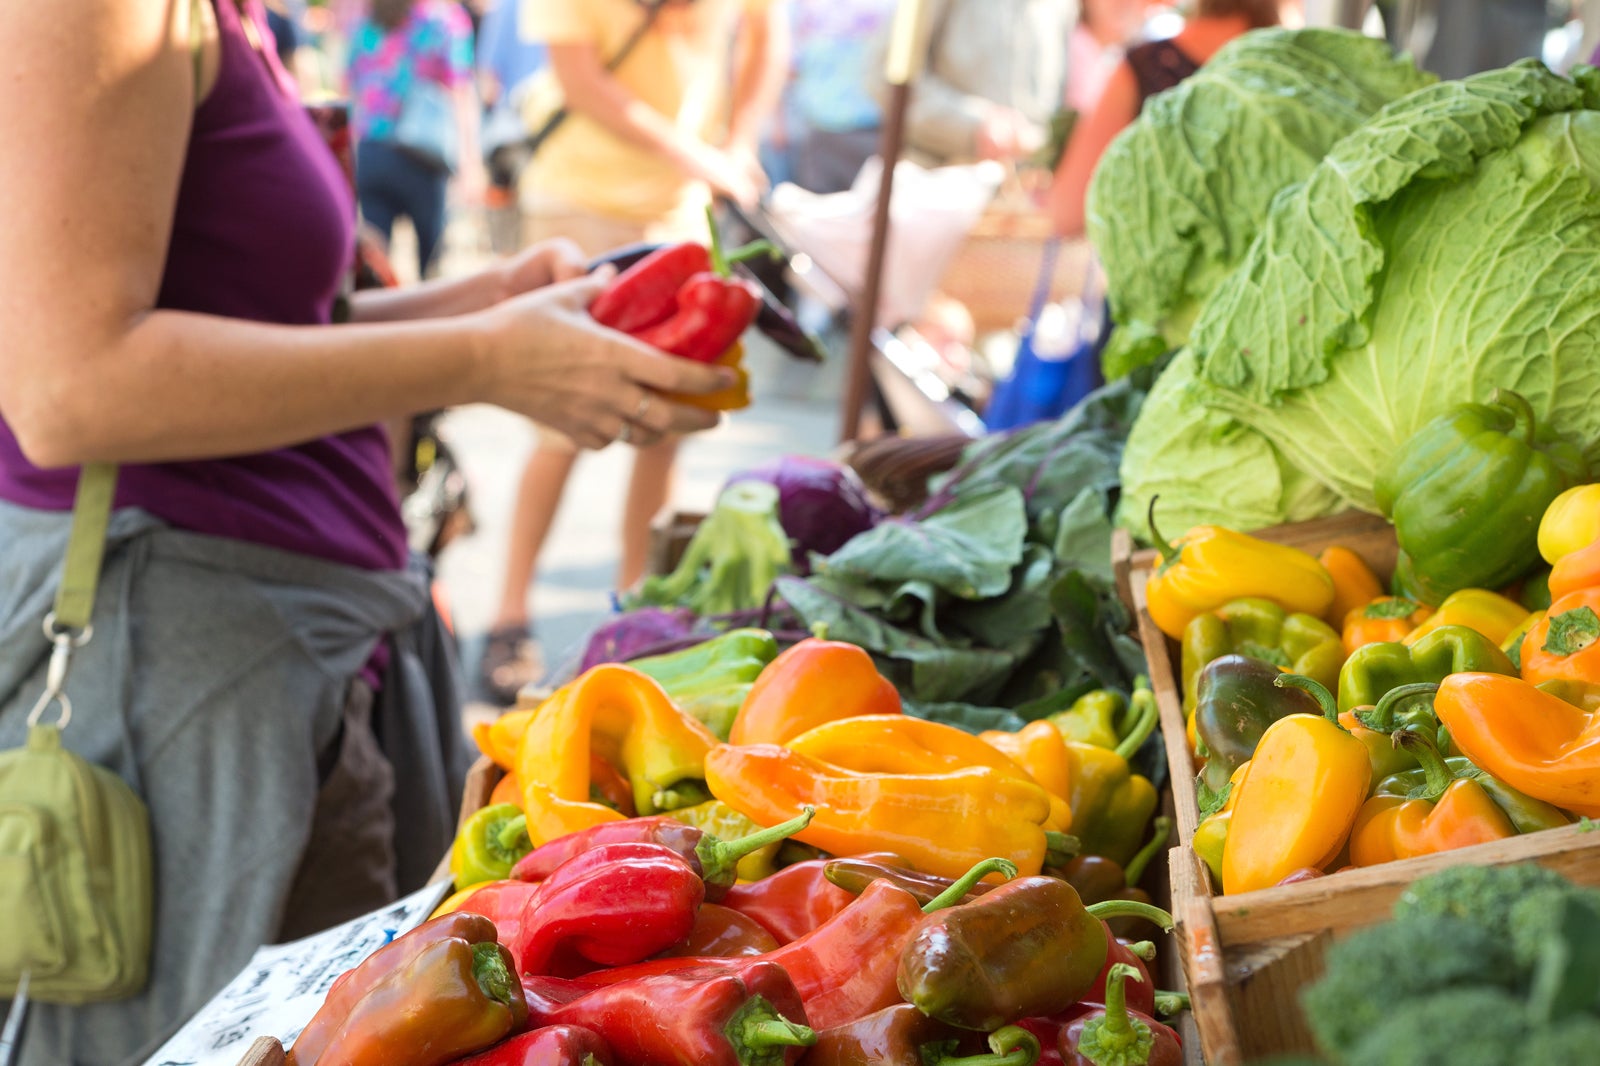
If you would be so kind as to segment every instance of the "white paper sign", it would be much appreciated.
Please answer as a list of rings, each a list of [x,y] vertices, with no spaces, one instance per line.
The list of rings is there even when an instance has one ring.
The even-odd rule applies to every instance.
[[[147,1062],[144,1066],[235,1066],[253,1041],[260,1036],[277,1036],[287,1047],[320,1008],[331,982],[398,935],[423,923],[450,891],[449,881],[429,886],[391,905],[315,935],[288,944],[263,946],[242,971]]]

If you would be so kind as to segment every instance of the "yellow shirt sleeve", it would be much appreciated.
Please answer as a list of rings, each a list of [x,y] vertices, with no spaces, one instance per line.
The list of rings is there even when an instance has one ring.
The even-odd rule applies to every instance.
[[[602,27],[595,23],[595,9],[602,6],[585,0],[520,0],[518,15],[518,33],[523,40],[545,43],[574,43],[597,42],[602,38]]]

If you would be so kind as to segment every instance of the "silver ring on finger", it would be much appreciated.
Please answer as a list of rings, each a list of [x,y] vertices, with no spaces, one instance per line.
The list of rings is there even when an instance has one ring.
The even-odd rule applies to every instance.
[[[619,431],[614,439],[618,443],[629,444],[632,439],[632,425],[629,421],[624,420]]]
[[[631,417],[631,421],[643,423],[652,399],[651,394],[647,391],[642,395],[634,413]]]

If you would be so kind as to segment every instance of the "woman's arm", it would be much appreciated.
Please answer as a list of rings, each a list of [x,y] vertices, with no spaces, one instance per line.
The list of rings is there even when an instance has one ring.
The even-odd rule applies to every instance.
[[[722,151],[695,138],[636,97],[607,70],[594,43],[585,42],[552,42],[548,49],[549,61],[568,107],[574,112],[584,114],[623,140],[658,154],[689,177],[705,181],[717,192],[743,203],[755,199],[755,187]]]
[[[1139,104],[1137,83],[1130,67],[1124,60],[1112,73],[1094,110],[1073,129],[1066,150],[1054,176],[1050,191],[1050,210],[1055,231],[1060,237],[1071,238],[1082,236],[1085,230],[1086,193],[1095,168],[1111,140],[1137,117]]]
[[[0,265],[0,411],[32,462],[56,466],[98,460],[129,462],[203,458],[259,451],[441,405],[477,400],[500,403],[597,447],[615,437],[626,419],[651,435],[671,429],[705,428],[715,417],[653,396],[649,390],[709,391],[723,378],[711,368],[671,359],[593,323],[583,310],[605,279],[588,279],[529,293],[473,315],[418,323],[296,328],[155,309],[195,96],[188,44],[187,4],[153,0],[58,0],[19,6],[0,21],[0,53],[12,57],[0,83],[0,142],[14,147],[0,154],[0,227],[11,246]],[[634,417],[647,397],[648,414]]]

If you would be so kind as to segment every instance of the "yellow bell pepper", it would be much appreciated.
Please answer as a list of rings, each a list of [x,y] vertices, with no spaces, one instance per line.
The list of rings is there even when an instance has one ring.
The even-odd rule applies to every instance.
[[[1242,597],[1258,597],[1272,600],[1288,611],[1323,616],[1335,598],[1335,585],[1327,571],[1315,558],[1300,550],[1216,526],[1196,526],[1171,546],[1156,538],[1163,561],[1152,575],[1146,589],[1148,611],[1159,630],[1178,640],[1191,619]]]
[[[1502,645],[1508,637],[1530,614],[1528,610],[1509,598],[1485,589],[1461,589],[1447,597],[1433,614],[1401,639],[1401,643],[1410,647],[1438,627],[1446,625],[1461,625],[1479,632],[1497,646]]]
[[[1558,495],[1545,510],[1538,529],[1538,549],[1545,561],[1553,565],[1565,556],[1586,547],[1600,538],[1600,484],[1585,484],[1570,488]]]
[[[1338,724],[1338,708],[1332,694],[1312,680],[1294,675],[1283,675],[1277,683],[1310,690],[1324,709],[1324,715],[1293,714],[1275,721],[1264,733],[1237,792],[1223,853],[1223,883],[1230,894],[1272,887],[1297,869],[1327,867],[1342,851],[1371,785],[1371,765],[1366,747]]]
[[[520,743],[515,771],[522,786],[528,833],[535,846],[587,827],[623,817],[616,809],[591,799],[591,754],[595,754],[625,774],[632,786],[635,810],[643,816],[705,800],[703,761],[718,739],[702,724],[677,708],[657,682],[638,671],[616,663],[596,666],[556,692],[534,712]]]
[[[859,773],[896,774],[943,774],[980,765],[1044,789],[1022,766],[983,740],[955,727],[899,713],[858,716],[819,724],[787,741],[786,748],[805,756]],[[1067,833],[1073,816],[1066,800],[1046,792],[1051,814],[1044,828]]]
[[[1065,801],[1070,794],[1070,779],[1069,756],[1066,743],[1058,729],[1047,720],[1039,720],[1029,724],[1017,732],[986,731],[979,734],[979,738],[1010,758],[1024,769],[1050,794]]]

